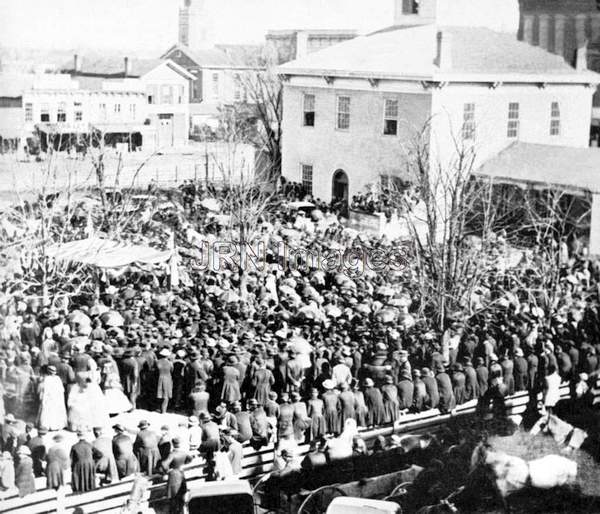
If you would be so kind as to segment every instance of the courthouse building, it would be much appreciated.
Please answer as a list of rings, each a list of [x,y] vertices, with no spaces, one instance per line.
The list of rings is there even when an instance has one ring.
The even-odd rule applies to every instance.
[[[491,30],[482,19],[473,26],[449,26],[436,23],[436,0],[421,0],[418,5],[401,1],[396,21],[401,24],[320,51],[277,68],[284,83],[283,156],[283,175],[289,180],[303,183],[307,191],[324,200],[335,198],[348,200],[391,176],[410,181],[407,165],[415,137],[428,122],[432,165],[447,167],[456,155],[456,142],[474,146],[477,157],[476,167],[500,158],[489,170],[498,179],[529,181],[519,171],[519,159],[534,159],[548,148],[562,147],[565,153],[579,149],[578,161],[595,162],[600,166],[600,152],[588,147],[593,95],[600,76],[588,70],[582,54],[574,67],[559,56],[517,40],[511,29],[503,32]],[[564,168],[563,173],[576,183],[575,170]],[[600,193],[599,187],[585,187],[587,193]],[[548,177],[560,176],[561,170],[549,170]],[[533,183],[543,181],[542,173],[532,178]],[[405,14],[405,8],[415,7],[415,11]],[[480,0],[471,0],[474,10]]]

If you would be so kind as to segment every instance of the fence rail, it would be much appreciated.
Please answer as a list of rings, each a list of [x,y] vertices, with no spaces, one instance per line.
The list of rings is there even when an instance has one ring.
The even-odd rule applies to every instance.
[[[60,503],[65,512],[71,512],[77,507],[81,507],[86,514],[117,514],[126,501],[132,489],[133,479],[129,477],[120,481],[86,493],[74,494],[68,485],[59,492],[61,497],[57,499],[57,492],[50,489],[43,489],[23,498],[18,497],[16,490],[6,492],[0,499],[0,512],[8,514],[37,514],[57,512]],[[403,416],[394,424],[363,432],[362,436],[367,441],[379,436],[388,436],[399,433],[436,433],[451,419],[475,414],[476,400],[460,405],[452,414],[442,414],[436,409],[416,414],[410,414]],[[273,470],[274,456],[273,444],[256,451],[249,446],[244,447],[243,469],[240,479],[256,479]],[[525,412],[529,399],[529,392],[520,392],[506,399],[509,415],[519,415]],[[183,468],[189,484],[205,480],[204,466],[200,458]],[[150,486],[150,504],[161,502],[165,495],[166,483],[162,481]],[[561,386],[561,398],[566,399],[570,398],[570,389],[568,383]],[[299,456],[304,456],[309,451],[309,446],[305,444],[299,447]],[[595,402],[600,402],[600,388],[594,388]],[[40,485],[45,484],[45,479],[37,479],[42,481]]]

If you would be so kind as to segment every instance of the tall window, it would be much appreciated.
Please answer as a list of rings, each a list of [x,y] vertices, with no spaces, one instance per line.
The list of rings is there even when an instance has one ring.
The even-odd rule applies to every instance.
[[[40,121],[43,122],[50,122],[49,104],[42,104],[41,106]]]
[[[559,102],[552,102],[551,107],[551,112],[550,135],[553,136],[559,136],[561,128],[560,113],[560,107]]]
[[[399,113],[398,100],[392,99],[386,99],[384,107],[384,135],[397,135],[398,131],[398,119]]]
[[[107,108],[106,103],[100,103],[99,106],[100,113],[100,117],[102,120],[106,120],[107,116]]]
[[[419,0],[403,0],[402,6],[402,10],[403,14],[419,14]]]
[[[25,106],[25,122],[29,122],[33,121],[33,107],[32,103],[26,103]]]
[[[213,96],[218,99],[219,93],[219,74],[217,73],[213,73],[212,76],[212,88]]]
[[[350,97],[344,96],[338,96],[337,99],[337,129],[342,130],[348,130],[350,127]]]
[[[519,135],[519,127],[520,123],[519,118],[519,103],[511,102],[508,107],[508,113],[507,136],[509,138],[517,138]]]
[[[136,104],[130,104],[129,108],[131,119],[134,120],[136,119]]]
[[[83,119],[82,103],[80,102],[74,102],[74,113],[75,121],[82,121]]]
[[[115,104],[114,105],[114,112],[116,113],[120,113],[121,111],[121,104],[117,103]]]
[[[475,103],[464,103],[463,117],[462,138],[465,140],[473,140],[475,137]]]
[[[313,165],[301,165],[302,179],[302,185],[305,193],[312,195],[313,185]]]
[[[66,122],[66,103],[64,102],[60,102],[58,106],[57,117],[57,122]]]
[[[184,88],[182,85],[178,85],[180,86],[177,86],[178,96],[178,104],[182,104],[183,102],[184,92]]]
[[[162,85],[161,88],[161,103],[166,104],[173,104],[173,90],[172,86],[168,85]]]
[[[303,101],[303,122],[304,126],[311,127],[315,127],[315,95],[311,94],[304,94]]]

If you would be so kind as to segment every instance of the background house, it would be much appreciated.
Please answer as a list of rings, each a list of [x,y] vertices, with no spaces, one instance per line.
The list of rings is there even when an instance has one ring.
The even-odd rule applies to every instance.
[[[152,60],[132,59],[126,57],[122,59],[88,59],[75,56],[72,65],[63,68],[63,72],[69,74],[87,89],[105,89],[114,93],[121,92],[141,93],[145,95],[146,101],[140,112],[133,113],[140,123],[154,128],[156,135],[155,147],[164,148],[184,145],[188,142],[189,128],[189,99],[190,82],[195,78],[183,68],[174,62],[167,59]],[[124,116],[121,105],[115,103],[111,123],[121,123]],[[110,127],[114,130],[125,130],[129,128],[122,125]]]

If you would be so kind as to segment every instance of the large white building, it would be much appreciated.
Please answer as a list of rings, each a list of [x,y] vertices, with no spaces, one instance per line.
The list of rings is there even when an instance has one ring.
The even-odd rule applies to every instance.
[[[328,48],[279,67],[284,84],[283,155],[283,175],[290,180],[304,183],[314,196],[326,200],[336,197],[349,198],[389,175],[406,178],[407,155],[418,132],[430,121],[430,146],[437,161],[444,165],[454,157],[455,139],[476,145],[479,162],[483,162],[516,141],[584,148],[589,145],[589,126],[594,88],[600,77],[586,69],[574,69],[561,58],[516,40],[511,34],[497,32],[481,27],[440,26],[431,22],[418,25],[396,26]],[[420,7],[427,7],[427,0],[421,0]]]

